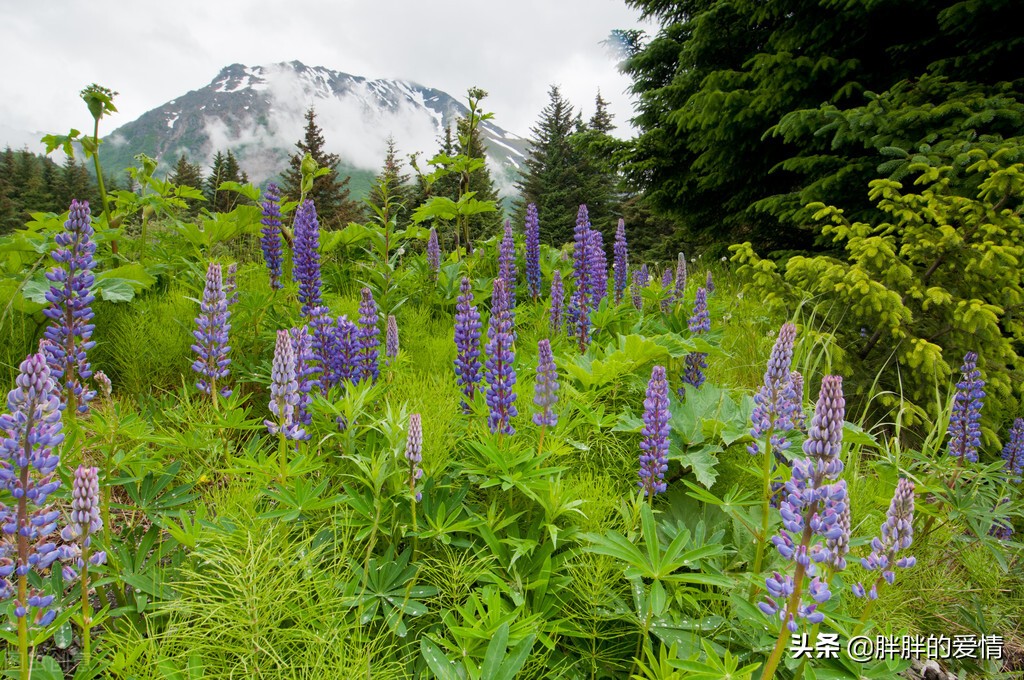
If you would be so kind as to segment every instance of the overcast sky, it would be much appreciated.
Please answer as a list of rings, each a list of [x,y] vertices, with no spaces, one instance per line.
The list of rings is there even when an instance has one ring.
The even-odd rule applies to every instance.
[[[631,110],[627,78],[617,72],[615,55],[602,43],[614,28],[647,28],[622,0],[405,0],[311,0],[293,5],[276,0],[179,0],[172,2],[97,0],[0,0],[0,64],[0,143],[21,143],[15,131],[65,132],[72,127],[85,130],[91,119],[77,92],[93,81],[119,92],[115,102],[120,112],[104,124],[103,134],[180,95],[208,84],[223,66],[235,63],[254,65],[296,60],[370,78],[403,78],[445,91],[462,100],[468,87],[477,85],[491,93],[484,103],[499,126],[526,137],[546,102],[549,84],[560,84],[563,94],[589,117],[598,88],[609,102],[620,136],[628,136]]]

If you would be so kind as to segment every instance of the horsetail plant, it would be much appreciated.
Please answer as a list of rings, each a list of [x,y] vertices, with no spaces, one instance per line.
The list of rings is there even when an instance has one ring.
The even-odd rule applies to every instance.
[[[195,321],[198,328],[192,332],[196,342],[190,348],[198,355],[192,366],[193,370],[201,375],[196,385],[199,390],[211,396],[214,409],[218,406],[218,396],[229,397],[232,390],[222,387],[218,392],[217,383],[229,375],[228,367],[230,364],[228,338],[230,329],[228,303],[222,286],[221,267],[218,263],[210,263],[207,270],[205,286],[200,308],[200,314]]]
[[[276,291],[282,288],[281,278],[283,261],[282,252],[282,239],[280,201],[280,193],[278,187],[274,182],[267,185],[262,204],[262,225],[260,242],[263,255],[269,274],[271,288]]]
[[[525,260],[527,287],[532,300],[536,302],[541,294],[540,244],[539,237],[539,219],[536,204],[530,203],[527,207],[524,227],[525,233]]]
[[[491,433],[514,434],[515,430],[510,420],[518,414],[515,403],[517,396],[514,389],[517,377],[514,365],[513,335],[511,325],[511,318],[508,308],[508,299],[504,280],[498,277],[493,283],[492,309],[488,332],[486,372],[485,376],[488,383],[487,400],[490,409],[489,424]]]
[[[47,505],[47,499],[61,484],[55,472],[60,460],[54,448],[63,442],[60,393],[43,353],[28,355],[20,365],[14,388],[8,394],[7,404],[9,412],[0,416],[0,484],[17,502],[12,508],[0,502],[0,600],[7,600],[13,596],[22,678],[29,678],[29,614],[35,626],[48,626],[57,613],[49,608],[55,597],[28,586],[28,575],[33,571],[40,575],[58,559],[67,558],[68,552],[47,539],[54,532],[60,513]]]
[[[786,497],[779,506],[784,526],[772,541],[782,557],[795,565],[794,574],[776,572],[765,581],[769,597],[757,605],[766,615],[778,617],[783,623],[775,646],[760,675],[767,680],[773,677],[792,633],[800,629],[796,620],[801,619],[812,625],[820,624],[825,617],[817,608],[831,598],[828,581],[819,565],[830,561],[828,540],[840,540],[843,532],[840,522],[847,500],[845,480],[837,480],[844,467],[840,457],[845,410],[841,376],[824,376],[813,418],[803,448],[804,458],[793,461],[791,478],[785,485]],[[804,602],[805,588],[812,602]]]
[[[668,467],[668,458],[670,425],[669,398],[665,367],[657,365],[652,368],[652,374],[647,387],[643,420],[645,424],[642,433],[639,475],[638,485],[646,498],[653,501],[653,496],[666,491],[667,485],[663,479]]]
[[[53,305],[42,311],[52,322],[43,335],[50,343],[45,350],[53,379],[63,384],[63,398],[71,413],[88,411],[88,404],[96,394],[83,383],[93,375],[86,353],[96,345],[91,339],[94,328],[91,304],[95,299],[92,293],[95,246],[88,201],[73,200],[63,231],[54,236],[56,246],[51,255],[58,265],[45,274],[51,285],[44,297]]]
[[[104,551],[91,552],[92,536],[104,529],[100,513],[100,496],[97,468],[80,465],[75,471],[72,489],[72,503],[71,520],[60,533],[61,537],[69,546],[69,556],[81,572],[76,574],[73,568],[65,566],[65,577],[79,578],[81,583],[81,604],[82,608],[81,621],[84,661],[88,664],[91,654],[91,639],[92,613],[89,592],[89,565],[97,566],[105,563],[106,555]]]
[[[473,293],[469,278],[463,277],[460,286],[460,295],[457,300],[455,320],[454,340],[457,352],[455,363],[457,382],[463,394],[463,411],[468,413],[475,395],[476,387],[480,380],[481,369],[480,354],[481,323],[479,311],[473,303]]]

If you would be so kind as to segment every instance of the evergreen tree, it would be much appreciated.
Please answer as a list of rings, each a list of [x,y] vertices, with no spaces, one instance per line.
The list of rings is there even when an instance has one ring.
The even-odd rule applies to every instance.
[[[409,224],[414,201],[417,197],[417,189],[410,184],[410,175],[403,172],[403,163],[398,154],[397,146],[393,137],[389,135],[386,141],[386,153],[381,172],[376,176],[367,200],[370,204],[379,208],[383,206],[384,200],[384,189],[386,185],[388,196],[397,209],[396,227],[400,229]]]
[[[321,128],[317,125],[315,109],[311,106],[307,111],[304,137],[296,143],[297,152],[290,157],[289,166],[283,174],[281,187],[283,196],[290,200],[298,200],[301,195],[301,162],[307,153],[315,160],[320,168],[329,168],[328,173],[315,179],[312,188],[306,198],[312,199],[316,206],[319,222],[323,228],[341,228],[351,221],[361,221],[364,215],[361,205],[350,198],[349,177],[340,178],[337,168],[340,162],[340,156],[325,152],[325,141]]]
[[[182,154],[179,158],[174,170],[168,176],[168,181],[177,186],[186,186],[201,190],[204,188],[204,180],[201,167],[197,164],[190,163],[186,155]],[[188,214],[194,216],[198,214],[202,202],[194,199],[187,200],[188,206]]]
[[[474,198],[479,201],[493,201],[500,204],[500,199],[489,168],[485,164],[470,174],[463,193],[470,191],[475,192]],[[470,232],[476,240],[486,239],[496,235],[503,229],[504,218],[499,206],[499,211],[475,214],[469,217]],[[462,154],[475,159],[486,159],[486,147],[482,139],[481,129],[478,125],[469,139],[469,144],[460,149]],[[466,137],[469,121],[463,117],[457,120],[456,128],[459,136]]]
[[[207,207],[212,212],[230,212],[238,202],[240,195],[231,191],[220,190],[219,187],[225,182],[234,182],[243,183],[247,182],[247,176],[241,171],[236,158],[230,150],[225,154],[219,151],[215,154],[210,173],[206,180],[205,193],[207,200]]]

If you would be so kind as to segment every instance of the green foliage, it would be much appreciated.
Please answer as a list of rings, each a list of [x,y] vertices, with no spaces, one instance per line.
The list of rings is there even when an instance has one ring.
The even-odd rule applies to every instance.
[[[833,328],[837,345],[849,349],[837,370],[851,371],[862,380],[855,393],[862,399],[867,395],[867,377],[878,375],[877,404],[886,409],[901,409],[907,425],[938,417],[939,404],[934,387],[950,382],[967,351],[977,351],[990,394],[1004,401],[1021,398],[1020,358],[1016,352],[1024,332],[1018,310],[1024,299],[1019,263],[1024,255],[1024,224],[1019,215],[1020,192],[1024,186],[1024,164],[1015,161],[1016,150],[1005,147],[990,156],[977,147],[968,154],[969,164],[962,172],[950,166],[932,167],[924,163],[915,164],[917,192],[910,193],[894,180],[874,180],[869,194],[887,220],[877,224],[849,221],[840,209],[815,203],[807,208],[823,224],[822,233],[844,249],[846,258],[793,256],[782,268],[756,256],[748,243],[732,248],[752,291],[769,302],[793,307],[806,298]],[[965,196],[956,191],[961,174],[977,185],[977,195]],[[1003,415],[990,407],[985,412],[989,423]],[[882,370],[891,361],[897,370]]]

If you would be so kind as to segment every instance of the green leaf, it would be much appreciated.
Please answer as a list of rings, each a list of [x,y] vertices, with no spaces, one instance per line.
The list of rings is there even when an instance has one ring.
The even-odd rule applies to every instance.
[[[108,278],[96,282],[93,289],[99,293],[100,297],[104,300],[112,302],[130,302],[135,296],[135,289],[130,281],[118,278]]]
[[[722,447],[717,445],[706,445],[698,449],[689,449],[684,452],[676,454],[674,450],[670,450],[669,459],[676,460],[685,467],[689,467],[700,484],[709,489],[713,486],[718,474],[716,469],[718,463],[717,454],[722,452]]]
[[[456,669],[455,663],[449,660],[439,648],[432,642],[425,637],[421,638],[421,653],[428,666],[439,680],[460,680],[460,676]]]

